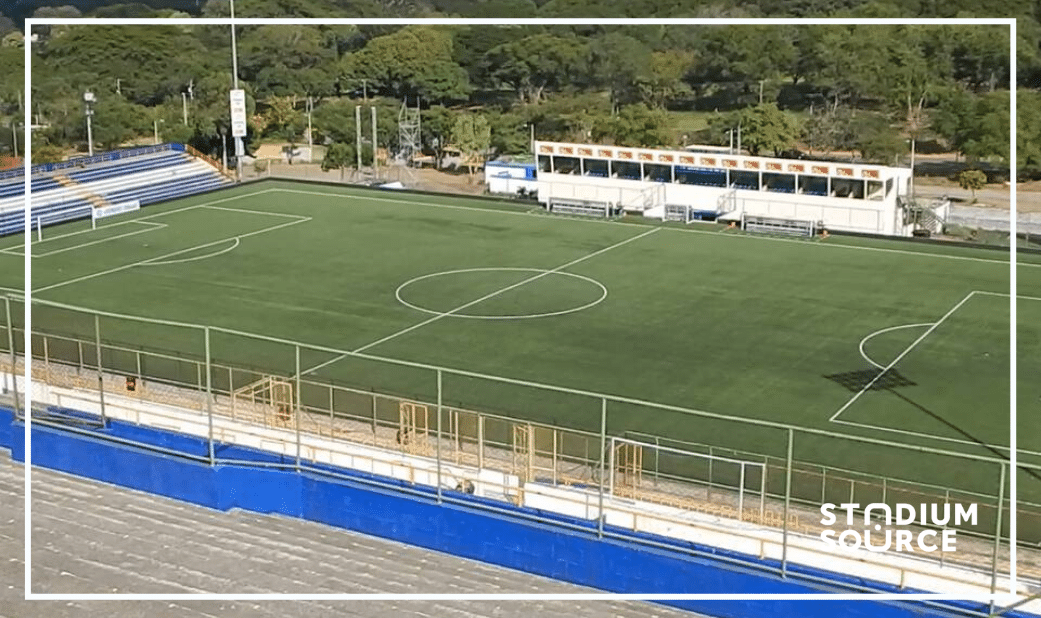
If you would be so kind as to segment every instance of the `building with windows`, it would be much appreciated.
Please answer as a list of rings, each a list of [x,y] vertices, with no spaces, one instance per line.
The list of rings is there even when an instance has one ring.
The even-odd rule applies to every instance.
[[[811,225],[815,229],[901,236],[910,236],[916,228],[939,232],[949,204],[945,202],[916,207],[911,199],[911,169],[899,167],[775,158],[722,153],[661,150],[571,143],[536,142],[538,199],[549,208],[586,209],[590,212],[615,211],[638,212],[667,219],[683,215],[684,220],[742,221],[749,217]]]

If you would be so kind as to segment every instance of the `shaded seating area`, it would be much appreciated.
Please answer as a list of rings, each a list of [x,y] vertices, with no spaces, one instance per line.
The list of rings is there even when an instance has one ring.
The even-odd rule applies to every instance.
[[[74,159],[55,164],[36,166],[32,169],[31,225],[47,225],[91,217],[91,207],[103,207],[116,203],[137,200],[143,205],[166,201],[213,190],[232,184],[232,180],[207,160],[179,144],[163,144],[155,146],[102,153],[94,157]],[[11,170],[0,176],[0,236],[24,231],[25,188],[23,170]]]

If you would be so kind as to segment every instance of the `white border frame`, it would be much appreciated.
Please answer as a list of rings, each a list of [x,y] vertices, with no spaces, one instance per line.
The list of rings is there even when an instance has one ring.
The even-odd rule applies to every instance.
[[[626,594],[605,593],[567,594],[218,594],[201,593],[181,594],[71,594],[33,593],[31,586],[31,433],[32,425],[31,414],[25,414],[25,455],[24,582],[25,600],[124,600],[128,601],[175,600],[257,601],[264,600],[472,600],[666,600],[853,601],[971,601],[983,603],[1015,603],[1017,583],[1016,554],[1017,453],[1016,306],[1017,297],[1016,232],[1016,184],[1014,176],[1010,185],[1010,360],[1010,496],[1009,530],[1010,544],[1010,590],[991,594],[911,594],[889,593],[819,594]],[[866,18],[761,19],[741,18],[711,19],[632,19],[622,18],[544,19],[534,18],[504,19],[415,18],[401,19],[208,18],[90,19],[29,18],[25,22],[25,98],[24,137],[25,229],[30,229],[32,146],[31,141],[32,75],[31,30],[36,25],[150,25],[154,26],[255,25],[608,25],[616,26],[661,25],[1001,25],[1010,27],[1010,169],[1016,174],[1017,27],[1015,18],[890,19]],[[25,234],[24,346],[30,350],[32,292],[31,287],[31,235]],[[23,403],[25,410],[31,409],[31,388],[25,388]],[[25,357],[25,376],[32,376],[32,359],[30,354]]]

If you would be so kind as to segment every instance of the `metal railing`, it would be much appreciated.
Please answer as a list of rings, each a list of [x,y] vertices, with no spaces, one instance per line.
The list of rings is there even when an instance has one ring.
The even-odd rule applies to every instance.
[[[970,501],[979,505],[979,524],[960,528],[959,550],[922,558],[921,571],[932,574],[937,563],[990,573],[993,581],[1008,571],[1008,514],[1011,506],[1003,489],[992,482],[1010,474],[1008,461],[999,458],[710,413],[682,407],[358,353],[226,329],[94,311],[55,302],[33,300],[34,328],[31,338],[34,383],[89,393],[97,400],[102,420],[126,397],[193,414],[195,420],[172,413],[169,427],[192,425],[208,440],[208,453],[194,454],[215,463],[228,461],[215,452],[215,443],[258,445],[292,457],[297,468],[318,463],[333,464],[358,454],[349,445],[368,447],[367,471],[434,485],[439,495],[479,478],[484,495],[522,504],[544,488],[565,488],[553,498],[573,502],[580,496],[603,536],[608,513],[634,524],[646,514],[644,505],[660,505],[655,516],[677,524],[721,530],[710,518],[754,525],[778,533],[779,571],[787,576],[789,546],[818,534],[821,502],[871,502]],[[896,455],[924,458],[933,467],[985,468],[989,473],[961,488],[801,459],[795,452],[817,453],[822,443],[858,448],[865,456]],[[1020,578],[1041,580],[1041,563],[1031,551],[1041,539],[1041,504],[1019,501]],[[697,426],[700,433],[720,438],[711,445],[643,433],[626,425],[642,411]],[[4,366],[19,371],[24,365],[23,328],[16,322],[22,298],[5,297]],[[573,427],[543,422],[529,412],[534,409],[566,411]],[[769,535],[728,528],[729,533],[758,543],[760,557],[771,554]],[[736,430],[743,445],[756,437],[772,436],[757,454],[733,444]],[[265,379],[291,386],[291,395],[265,395]],[[1041,466],[1021,462],[1019,474],[1037,474]],[[500,474],[490,481],[484,471]]]

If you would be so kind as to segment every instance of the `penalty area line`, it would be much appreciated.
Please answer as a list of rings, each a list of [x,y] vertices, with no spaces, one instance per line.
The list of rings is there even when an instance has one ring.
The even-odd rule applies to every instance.
[[[247,233],[221,239],[165,254],[123,265],[103,271],[83,276],[35,289],[33,293],[43,292],[106,275],[126,270],[135,267],[145,265],[193,251],[206,248],[235,240],[249,237],[273,231],[312,220],[309,216],[305,218],[292,221]]]

